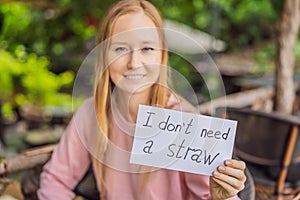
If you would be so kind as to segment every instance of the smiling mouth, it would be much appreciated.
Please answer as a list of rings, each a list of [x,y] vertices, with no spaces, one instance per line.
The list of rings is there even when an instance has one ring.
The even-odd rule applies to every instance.
[[[143,78],[147,75],[124,75],[125,78],[131,80],[138,80]]]

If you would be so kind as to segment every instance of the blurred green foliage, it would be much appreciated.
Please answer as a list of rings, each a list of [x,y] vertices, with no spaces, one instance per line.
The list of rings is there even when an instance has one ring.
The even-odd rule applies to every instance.
[[[75,16],[63,3],[60,7],[54,8],[44,8],[34,7],[29,4],[19,3],[1,3],[0,6],[1,31],[0,40],[0,48],[8,51],[13,52],[17,46],[21,44],[24,45],[29,52],[33,52],[38,55],[47,56],[51,61],[51,70],[57,73],[61,72],[67,69],[71,69],[75,71],[82,58],[77,56],[84,51],[85,46],[84,42],[96,34],[96,27],[86,25],[88,18],[80,16],[80,12]],[[73,5],[70,2],[69,5]],[[93,23],[91,18],[91,23]]]
[[[0,3],[0,104],[3,104],[2,109],[3,113],[9,113],[13,106],[18,105],[30,104],[41,105],[64,104],[64,102],[71,102],[70,92],[72,87],[72,81],[76,72],[87,53],[95,46],[95,37],[98,25],[106,10],[115,0],[87,1],[55,0],[51,1],[27,1],[32,3],[12,2]],[[164,18],[172,19],[186,24],[194,28],[208,32],[215,36],[224,40],[229,44],[229,49],[237,49],[243,46],[253,44],[274,36],[276,24],[280,17],[281,9],[281,1],[273,0],[197,0],[151,0],[151,2],[159,8]],[[193,79],[192,71],[188,69],[188,64],[171,56],[171,65],[184,75]]]
[[[63,88],[70,87],[73,82],[74,74],[72,71],[66,71],[57,75],[49,70],[49,60],[45,57],[39,57],[33,53],[27,53],[25,47],[21,45],[16,47],[14,54],[4,50],[0,50],[0,86],[1,90],[0,101],[3,105],[2,109],[2,113],[6,116],[11,114],[15,106],[31,105],[40,106],[50,105],[69,106],[70,108],[72,100],[70,95],[62,91]]]
[[[282,1],[274,0],[226,0],[157,0],[153,0],[151,1],[160,8],[162,13],[165,18],[173,19],[191,26],[192,27],[208,32],[217,37],[222,39],[227,42],[230,48],[239,48],[245,45],[249,45],[274,36],[276,23],[278,23],[281,15]]]
[[[9,51],[13,51],[17,45],[22,44],[31,52],[49,57],[51,61],[51,69],[56,72],[60,72],[66,69],[73,69],[75,72],[84,56],[85,50],[90,48],[88,41],[90,40],[92,46],[95,42],[94,37],[96,35],[99,22],[107,9],[115,0],[103,0],[100,2],[90,0],[84,1],[57,0],[55,1],[44,1],[45,5],[26,4],[21,2],[9,3],[0,3],[0,17],[1,25],[0,48],[5,48]],[[281,8],[281,1],[273,0],[268,0],[264,1],[258,0],[208,0],[204,1],[200,0],[151,0],[160,10],[164,18],[172,19],[186,24],[190,26],[210,33],[224,40],[228,43],[230,48],[236,48],[259,41],[268,37],[272,37],[274,33],[274,28],[280,16]]]
[[[253,73],[256,74],[266,74],[274,72],[275,68],[275,64],[274,60],[276,57],[276,45],[274,41],[273,43],[269,43],[261,45],[263,47],[256,49],[254,57],[257,64],[257,65]],[[299,72],[300,62],[300,42],[299,38],[296,42],[294,51],[295,53],[295,66],[294,70],[295,72]]]
[[[256,51],[254,57],[257,64],[256,68],[255,68],[253,73],[256,74],[266,74],[271,72],[274,71],[274,64],[275,64],[274,60],[276,57],[276,47],[275,43],[268,43],[261,48],[257,50]]]

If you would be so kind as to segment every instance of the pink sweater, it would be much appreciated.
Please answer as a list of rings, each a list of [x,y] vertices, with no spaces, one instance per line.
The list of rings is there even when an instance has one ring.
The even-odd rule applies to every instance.
[[[112,200],[120,200],[118,199],[129,200],[139,199],[148,200],[166,200],[170,199],[179,200],[210,199],[209,184],[209,177],[207,176],[164,169],[159,169],[152,173],[144,189],[140,191],[141,186],[140,175],[131,172],[136,170],[140,167],[129,163],[129,158],[133,139],[134,125],[124,120],[117,111],[112,122],[114,130],[111,140],[113,148],[112,152],[116,158],[106,163],[108,167],[106,171],[106,191],[107,199]],[[54,151],[51,159],[44,167],[41,177],[40,188],[38,191],[38,196],[40,200],[64,200],[73,199],[75,195],[72,190],[77,184],[83,176],[91,163],[91,156],[97,156],[93,154],[93,143],[96,136],[97,121],[95,117],[94,104],[93,100],[89,98],[80,108],[73,117],[58,145]]]

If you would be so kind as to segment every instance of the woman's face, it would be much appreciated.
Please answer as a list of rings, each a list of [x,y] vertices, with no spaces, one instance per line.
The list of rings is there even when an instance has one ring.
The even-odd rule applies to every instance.
[[[160,71],[160,66],[162,58],[162,53],[160,45],[160,39],[154,23],[142,12],[140,13],[134,13],[123,15],[117,20],[113,29],[113,33],[108,53],[109,65],[109,72],[111,80],[116,86],[119,89],[123,92],[130,93],[130,94],[150,91],[150,88],[158,79]]]

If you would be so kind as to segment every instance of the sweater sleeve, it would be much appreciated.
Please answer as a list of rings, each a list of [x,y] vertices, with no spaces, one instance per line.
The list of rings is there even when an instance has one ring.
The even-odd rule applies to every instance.
[[[46,163],[41,174],[40,179],[40,187],[38,191],[38,196],[40,200],[54,200],[58,199],[67,200],[72,199],[76,196],[72,191],[77,184],[84,175],[89,166],[91,162],[88,150],[86,148],[83,141],[78,132],[77,126],[76,122],[79,121],[74,119],[77,117],[73,117],[63,135],[58,145],[55,149],[52,155],[50,160]]]
[[[209,180],[209,176],[196,174],[190,173],[185,173],[185,184],[187,188],[187,199],[190,200],[206,200],[210,199],[210,191]]]

